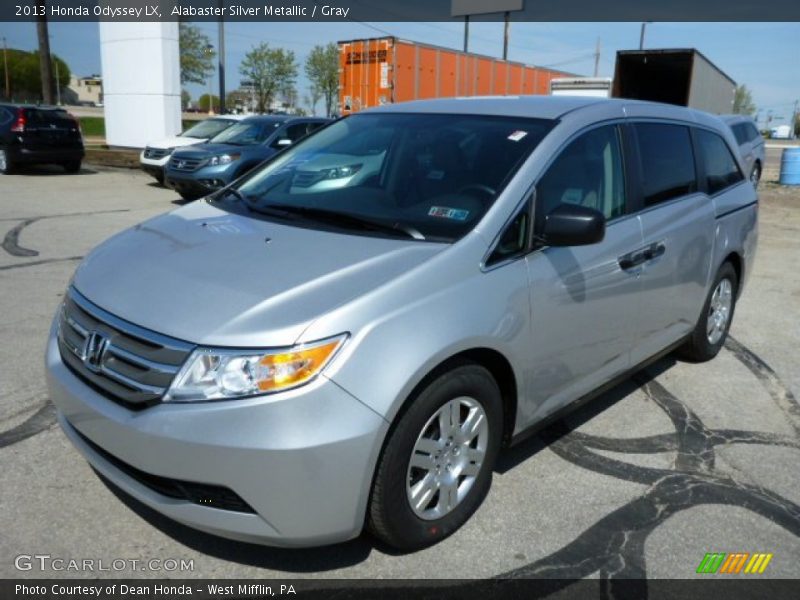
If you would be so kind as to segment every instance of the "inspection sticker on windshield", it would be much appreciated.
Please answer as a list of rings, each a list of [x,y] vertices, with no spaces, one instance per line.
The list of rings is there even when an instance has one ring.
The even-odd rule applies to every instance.
[[[469,214],[469,210],[451,208],[447,207],[432,206],[428,212],[428,216],[451,219],[462,221],[466,220]]]
[[[517,130],[513,132],[506,138],[508,139],[517,142],[523,139],[528,133],[527,131]]]

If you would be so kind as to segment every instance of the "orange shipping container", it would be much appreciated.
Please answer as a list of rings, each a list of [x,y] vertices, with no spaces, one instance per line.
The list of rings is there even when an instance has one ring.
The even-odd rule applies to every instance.
[[[398,39],[394,37],[383,37],[339,42],[340,77],[339,94],[340,114],[349,114],[370,107],[397,102],[445,97],[485,95],[549,95],[550,81],[555,78],[573,76],[568,73],[425,44]]]

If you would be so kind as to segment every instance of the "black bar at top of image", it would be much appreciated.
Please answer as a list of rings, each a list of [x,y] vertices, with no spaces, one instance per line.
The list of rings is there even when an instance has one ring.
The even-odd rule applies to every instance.
[[[0,580],[0,597],[4,600],[130,600],[134,599],[183,600],[190,597],[199,600],[247,600],[266,599],[327,600],[332,597],[341,600],[530,600],[542,598],[557,600],[575,600],[609,598],[628,600],[666,599],[675,600],[723,597],[727,600],[796,600],[800,581],[785,579],[765,579],[758,576],[732,576],[728,578],[709,577],[693,579],[584,579],[580,580],[554,579],[426,580],[328,580],[292,579],[269,580],[247,579],[139,579],[30,579]]]
[[[463,16],[452,16],[453,0],[137,0],[46,0],[47,18],[52,21],[175,21],[181,18],[203,21],[225,20],[230,21],[317,21],[321,22],[354,21],[388,22],[461,21]],[[696,21],[733,22],[800,21],[800,0],[561,0],[546,2],[539,0],[521,0],[522,10],[509,13],[512,21],[570,22],[593,21]],[[34,21],[39,10],[36,0],[1,0],[0,5],[0,21]],[[504,3],[493,0],[455,0],[462,5],[481,7],[500,7]],[[470,20],[498,21],[503,19],[503,12],[470,15]]]

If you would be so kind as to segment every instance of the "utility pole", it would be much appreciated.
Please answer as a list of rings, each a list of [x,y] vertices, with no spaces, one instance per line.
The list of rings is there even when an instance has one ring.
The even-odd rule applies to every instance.
[[[5,96],[6,100],[10,100],[10,75],[8,66],[7,53],[7,41],[5,37],[3,37],[3,51],[4,63],[5,85]]]
[[[39,51],[40,68],[42,91],[42,100],[44,104],[53,104],[53,77],[50,53],[48,27],[46,12],[47,10],[45,0],[36,0],[37,12],[42,16],[37,16],[37,32]]]
[[[62,102],[61,101],[61,92],[60,75],[59,62],[57,58],[54,58],[53,61],[55,65],[56,77],[57,102],[57,106],[61,106]]]
[[[219,114],[226,114],[225,93],[225,50],[224,27],[224,22],[221,17],[218,24],[218,48],[219,52],[218,57],[219,89],[219,95],[220,99],[219,108]],[[223,4],[223,0],[219,0],[220,8]]]
[[[639,50],[643,49],[645,34],[647,22],[642,22],[641,27],[640,33]]]
[[[469,15],[465,15],[464,20],[464,33],[463,50],[465,53],[468,52],[469,27],[470,18]]]
[[[800,102],[800,100],[796,100],[793,106],[793,110],[790,125],[790,136],[792,139],[796,139],[795,131],[797,127],[798,109],[798,105]]]
[[[509,37],[510,19],[510,12],[506,11],[504,14],[504,29],[503,52],[503,60],[507,60],[508,50]]]
[[[596,50],[594,56],[595,61],[594,64],[594,78],[598,77],[599,71],[600,52],[601,46],[601,41],[598,36],[596,46]]]

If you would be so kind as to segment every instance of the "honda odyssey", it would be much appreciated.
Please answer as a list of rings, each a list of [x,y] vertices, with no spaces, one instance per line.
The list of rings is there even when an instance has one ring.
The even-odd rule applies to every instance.
[[[121,232],[92,251],[76,271],[53,323],[46,354],[50,394],[66,435],[97,471],[134,498],[178,522],[225,537],[282,546],[317,546],[357,537],[365,527],[387,544],[407,551],[432,544],[455,532],[476,511],[489,491],[495,459],[502,449],[672,349],[697,362],[712,359],[724,344],[738,298],[751,271],[757,238],[757,201],[731,132],[717,117],[678,106],[582,97],[502,97],[409,102],[363,111],[328,125],[214,194]]]

